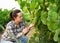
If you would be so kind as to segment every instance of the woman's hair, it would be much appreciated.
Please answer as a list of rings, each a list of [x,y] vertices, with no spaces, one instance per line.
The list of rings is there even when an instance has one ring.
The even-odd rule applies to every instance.
[[[17,13],[21,12],[21,11],[17,9],[11,12],[10,13],[10,19],[13,20],[14,20],[14,16],[16,18],[17,17]]]

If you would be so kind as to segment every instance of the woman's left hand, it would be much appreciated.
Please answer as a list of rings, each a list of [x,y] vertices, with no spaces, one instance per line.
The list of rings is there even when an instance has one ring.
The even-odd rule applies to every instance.
[[[29,26],[29,28],[32,28],[34,25],[34,23],[31,23]]]

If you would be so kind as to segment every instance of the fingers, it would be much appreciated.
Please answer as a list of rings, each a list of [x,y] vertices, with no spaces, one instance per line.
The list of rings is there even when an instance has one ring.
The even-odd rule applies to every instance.
[[[34,26],[34,23],[31,23],[29,26],[30,28]]]

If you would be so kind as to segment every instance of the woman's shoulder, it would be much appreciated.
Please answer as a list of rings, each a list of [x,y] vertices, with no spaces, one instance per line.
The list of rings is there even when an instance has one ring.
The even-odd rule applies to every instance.
[[[26,24],[25,23],[23,20],[21,23],[20,21],[20,24],[21,26]]]
[[[10,26],[14,26],[14,21],[11,21],[7,23],[7,27]]]

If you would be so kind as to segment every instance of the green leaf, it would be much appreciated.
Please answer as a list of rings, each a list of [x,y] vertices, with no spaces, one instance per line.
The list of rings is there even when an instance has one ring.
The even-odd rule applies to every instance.
[[[42,12],[41,17],[41,19],[42,23],[46,25],[47,19],[47,12]]]
[[[34,10],[36,7],[37,6],[37,2],[34,0],[32,0],[30,4],[30,10]]]
[[[5,30],[5,29],[1,24],[0,26],[0,30]]]
[[[48,6],[49,10],[57,11],[57,7],[56,3],[52,3],[54,4],[50,3],[49,8]]]
[[[56,41],[58,41],[60,37],[59,38],[60,30],[60,29],[57,29],[55,32],[55,34],[53,39]]]
[[[26,4],[28,2],[24,1],[21,1],[20,4],[22,6],[20,6],[23,10],[23,8]]]
[[[48,13],[47,24],[49,30],[53,32],[58,28],[58,14],[57,13],[53,11],[49,11]]]
[[[43,0],[38,0],[38,2],[43,3],[45,1]]]

